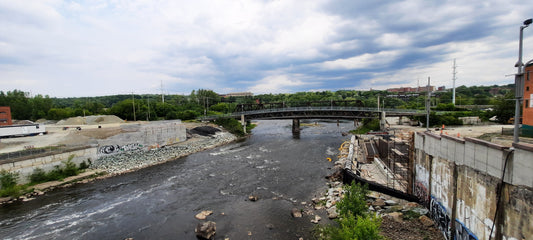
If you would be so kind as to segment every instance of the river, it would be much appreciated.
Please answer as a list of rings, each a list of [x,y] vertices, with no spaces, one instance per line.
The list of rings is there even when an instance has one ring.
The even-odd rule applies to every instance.
[[[199,221],[193,217],[202,210],[211,210],[215,213],[206,219],[217,223],[216,239],[297,239],[301,237],[309,240],[314,225],[310,222],[311,216],[305,215],[301,218],[292,218],[291,209],[308,209],[312,197],[319,196],[328,186],[324,177],[330,173],[333,163],[327,161],[328,157],[334,158],[340,145],[348,137],[342,137],[340,133],[353,129],[353,122],[341,122],[340,127],[334,122],[319,122],[318,126],[304,126],[298,139],[292,136],[291,129],[292,120],[259,121],[251,136],[245,140],[195,154],[179,159],[133,172],[49,192],[35,200],[0,207],[0,239],[9,239],[196,239],[194,230]],[[260,198],[255,202],[247,200],[249,195],[256,195]]]

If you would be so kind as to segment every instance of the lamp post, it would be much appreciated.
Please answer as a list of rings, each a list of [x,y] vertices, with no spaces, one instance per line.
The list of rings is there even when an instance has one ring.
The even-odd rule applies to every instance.
[[[522,26],[520,26],[519,49],[519,57],[518,61],[515,65],[517,68],[517,73],[515,76],[515,96],[516,100],[515,105],[514,130],[513,137],[513,143],[519,143],[519,132],[520,110],[520,104],[523,96],[524,74],[523,75],[524,69],[524,65],[522,61],[523,35],[523,29],[527,28],[533,21],[532,19],[528,19],[524,21]]]

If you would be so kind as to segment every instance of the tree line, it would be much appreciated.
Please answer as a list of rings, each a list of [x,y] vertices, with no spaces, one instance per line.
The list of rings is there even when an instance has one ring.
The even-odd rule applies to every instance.
[[[172,95],[140,94],[90,97],[56,98],[40,95],[31,96],[26,92],[16,90],[4,92],[0,90],[0,106],[10,106],[13,119],[22,120],[26,119],[35,121],[39,119],[58,120],[77,116],[100,115],[108,114],[117,116],[126,120],[161,120],[180,119],[185,120],[194,119],[200,116],[230,113],[236,111],[237,104],[270,103],[283,103],[288,106],[304,102],[335,101],[358,101],[366,107],[378,107],[378,98],[380,107],[385,108],[414,109],[425,109],[426,93],[416,93],[400,94],[376,90],[366,91],[348,90],[270,94],[265,94],[243,97],[223,97],[211,90],[200,89],[192,91],[189,95]],[[495,86],[461,86],[456,89],[456,106],[452,102],[452,91],[433,92],[431,99],[431,105],[434,110],[459,111],[453,116],[474,115],[487,119],[492,116],[497,116],[500,122],[505,122],[514,115],[513,85]],[[494,110],[487,112],[473,111],[457,108],[457,105],[495,105]]]

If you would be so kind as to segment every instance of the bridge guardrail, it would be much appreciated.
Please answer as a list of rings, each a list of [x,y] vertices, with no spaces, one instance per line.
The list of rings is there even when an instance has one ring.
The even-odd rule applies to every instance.
[[[245,115],[260,114],[278,112],[308,111],[354,111],[377,112],[386,112],[418,114],[422,114],[426,112],[423,110],[401,109],[379,108],[381,109],[375,108],[353,107],[332,106],[322,107],[315,107],[311,106],[309,107],[290,107],[284,108],[264,109],[251,111],[237,112],[226,114],[216,115],[203,117],[199,118],[202,120],[206,120],[218,118],[231,117],[240,117],[241,115]]]

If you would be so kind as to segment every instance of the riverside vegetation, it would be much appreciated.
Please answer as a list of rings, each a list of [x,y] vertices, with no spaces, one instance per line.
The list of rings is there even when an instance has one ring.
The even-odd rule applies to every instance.
[[[322,240],[379,240],[385,238],[379,234],[380,230],[381,218],[374,213],[369,211],[366,202],[366,197],[369,193],[368,186],[353,182],[351,185],[345,185],[343,188],[344,192],[344,196],[340,201],[336,203],[338,218],[334,220],[338,224],[334,225],[317,226],[315,230],[315,238]]]
[[[40,183],[52,181],[59,181],[71,176],[75,176],[87,169],[91,163],[83,161],[78,166],[71,161],[74,157],[72,154],[67,161],[62,162],[62,165],[56,165],[52,171],[46,172],[42,169],[36,168],[28,178],[30,182],[26,184],[17,184],[17,181],[19,174],[15,172],[8,172],[5,170],[0,171],[0,197],[9,197],[16,198],[33,191],[32,185],[33,186]]]

